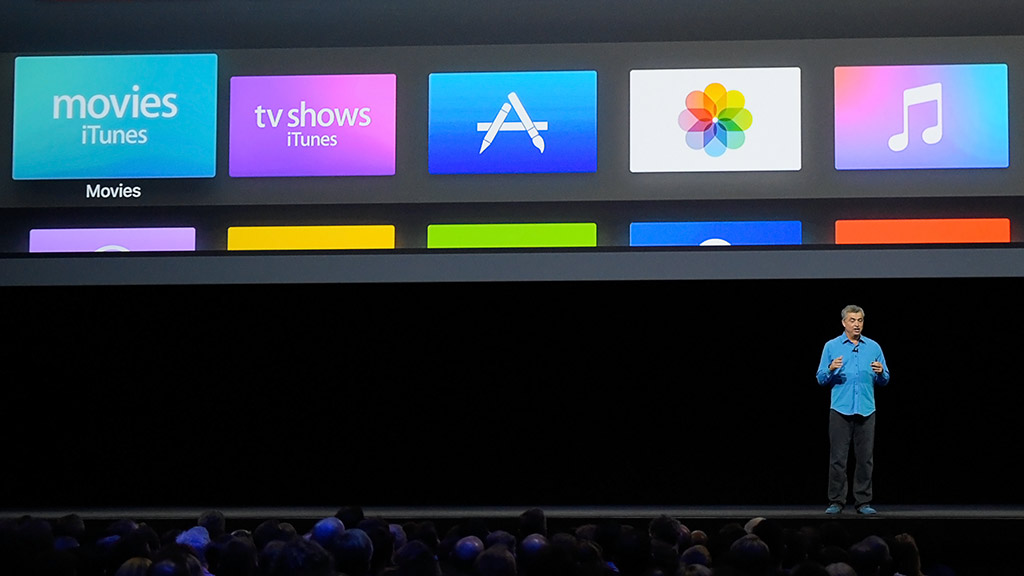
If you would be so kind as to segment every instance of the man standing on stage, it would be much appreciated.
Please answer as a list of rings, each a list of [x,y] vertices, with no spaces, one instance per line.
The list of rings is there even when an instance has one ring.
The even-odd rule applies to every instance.
[[[872,505],[872,480],[875,415],[874,387],[889,384],[889,372],[880,346],[874,341],[862,335],[864,312],[862,308],[850,304],[842,310],[842,323],[845,333],[825,343],[817,373],[818,384],[831,387],[831,405],[829,425],[830,448],[830,462],[828,496],[830,504],[825,513],[832,515],[840,513],[847,499],[847,462],[850,446],[852,442],[856,460],[853,485],[854,502],[858,513],[868,515],[877,514]]]

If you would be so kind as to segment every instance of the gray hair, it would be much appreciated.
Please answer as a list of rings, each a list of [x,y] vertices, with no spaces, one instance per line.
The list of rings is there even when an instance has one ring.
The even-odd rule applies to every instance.
[[[860,307],[855,305],[849,305],[844,307],[841,314],[841,317],[844,321],[848,314],[855,313],[864,314],[864,310]]]

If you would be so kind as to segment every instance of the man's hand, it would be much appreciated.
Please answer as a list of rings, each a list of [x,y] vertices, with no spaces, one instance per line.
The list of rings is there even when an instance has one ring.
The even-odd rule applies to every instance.
[[[843,363],[843,357],[839,356],[832,361],[829,366],[829,372],[834,371],[842,367]]]
[[[883,371],[883,367],[881,363],[877,361],[873,361],[870,366],[871,366],[872,370],[877,374],[881,374]]]

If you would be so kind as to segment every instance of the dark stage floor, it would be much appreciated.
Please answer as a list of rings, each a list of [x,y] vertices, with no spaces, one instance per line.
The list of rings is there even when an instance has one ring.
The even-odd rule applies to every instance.
[[[824,515],[824,505],[804,506],[601,506],[540,506],[549,519],[566,520],[622,519],[648,519],[664,514],[682,519],[745,521],[755,517],[789,520],[819,521],[834,518]],[[187,520],[197,518],[201,512],[214,508],[222,511],[228,519],[252,520],[263,519],[317,520],[334,514],[339,507],[314,506],[277,507],[256,506],[252,507],[118,507],[69,510],[53,509],[0,510],[0,517],[28,515],[49,518],[73,512],[86,519],[131,518],[137,520]],[[877,505],[879,515],[872,517],[860,516],[849,506],[838,519],[875,520],[1024,520],[1024,507],[991,506],[931,506],[927,505],[893,506]],[[365,515],[397,520],[453,520],[473,518],[514,518],[532,505],[517,506],[364,506]]]

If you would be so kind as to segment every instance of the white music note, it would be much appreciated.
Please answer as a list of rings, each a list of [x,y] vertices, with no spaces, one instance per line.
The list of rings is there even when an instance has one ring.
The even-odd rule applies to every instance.
[[[892,151],[899,152],[907,148],[909,141],[909,130],[908,125],[909,107],[913,105],[935,101],[937,105],[937,119],[936,124],[925,129],[922,133],[922,140],[928,144],[938,143],[942,137],[943,116],[942,111],[942,83],[933,83],[904,90],[903,97],[903,132],[889,137],[888,146]]]

